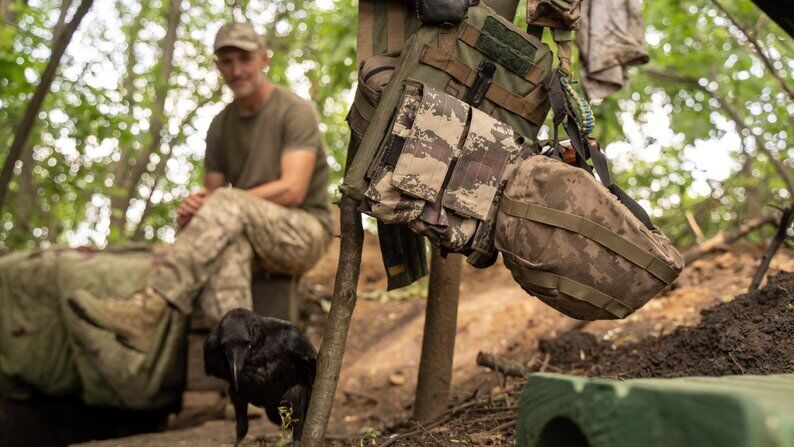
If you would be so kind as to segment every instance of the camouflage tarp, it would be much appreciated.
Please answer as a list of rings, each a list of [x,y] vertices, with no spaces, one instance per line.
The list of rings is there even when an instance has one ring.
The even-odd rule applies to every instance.
[[[66,301],[77,289],[84,289],[99,297],[126,296],[143,287],[153,272],[156,258],[147,250],[124,249],[99,252],[67,249],[20,251],[0,258],[0,396],[26,400],[38,393],[53,396],[77,396],[90,405],[137,409],[161,408],[179,403],[184,380],[186,316],[170,309],[162,321],[152,348],[146,354],[134,351],[118,341],[114,334],[90,324],[79,318]]]

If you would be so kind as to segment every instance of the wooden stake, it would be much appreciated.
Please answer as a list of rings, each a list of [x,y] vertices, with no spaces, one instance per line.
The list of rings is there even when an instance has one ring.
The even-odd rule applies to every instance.
[[[357,285],[360,272],[363,238],[363,229],[360,215],[353,200],[343,196],[340,202],[341,240],[340,253],[335,281],[334,294],[319,354],[316,377],[310,402],[305,426],[300,446],[323,446],[341,369],[350,322],[357,298]]]
[[[772,258],[785,239],[788,227],[790,226],[794,217],[794,206],[791,206],[783,211],[777,231],[775,235],[762,256],[760,263],[755,273],[748,291],[752,291],[757,290],[767,271]]]
[[[434,419],[447,409],[452,372],[461,268],[463,256],[451,254],[446,258],[442,258],[438,249],[433,247],[423,339],[413,418],[417,422],[424,423]]]

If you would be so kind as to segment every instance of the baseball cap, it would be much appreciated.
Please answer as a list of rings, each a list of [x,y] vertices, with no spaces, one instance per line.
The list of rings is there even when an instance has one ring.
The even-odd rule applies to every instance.
[[[221,47],[233,47],[248,51],[253,51],[259,49],[264,48],[264,42],[262,37],[255,30],[253,26],[250,22],[230,22],[223,25],[217,33],[215,38],[214,47],[214,51],[218,51]]]

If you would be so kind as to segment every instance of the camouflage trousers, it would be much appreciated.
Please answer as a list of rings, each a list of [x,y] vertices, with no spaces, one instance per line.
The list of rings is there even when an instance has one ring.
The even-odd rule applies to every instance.
[[[252,308],[251,282],[254,262],[270,273],[299,275],[310,269],[325,251],[331,236],[316,217],[302,209],[283,207],[267,200],[257,198],[240,189],[222,188],[212,193],[180,234],[158,268],[152,286],[182,312],[189,314],[193,308],[193,301],[197,295],[201,309],[210,322],[217,323],[227,311],[237,307]]]

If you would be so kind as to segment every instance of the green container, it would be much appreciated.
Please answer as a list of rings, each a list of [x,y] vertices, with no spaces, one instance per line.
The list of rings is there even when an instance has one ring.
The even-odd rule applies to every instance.
[[[516,440],[516,446],[538,447],[794,447],[794,375],[748,376],[733,376],[714,378],[693,377],[670,379],[637,379],[624,381],[549,374],[532,374],[523,388],[519,404]]]

